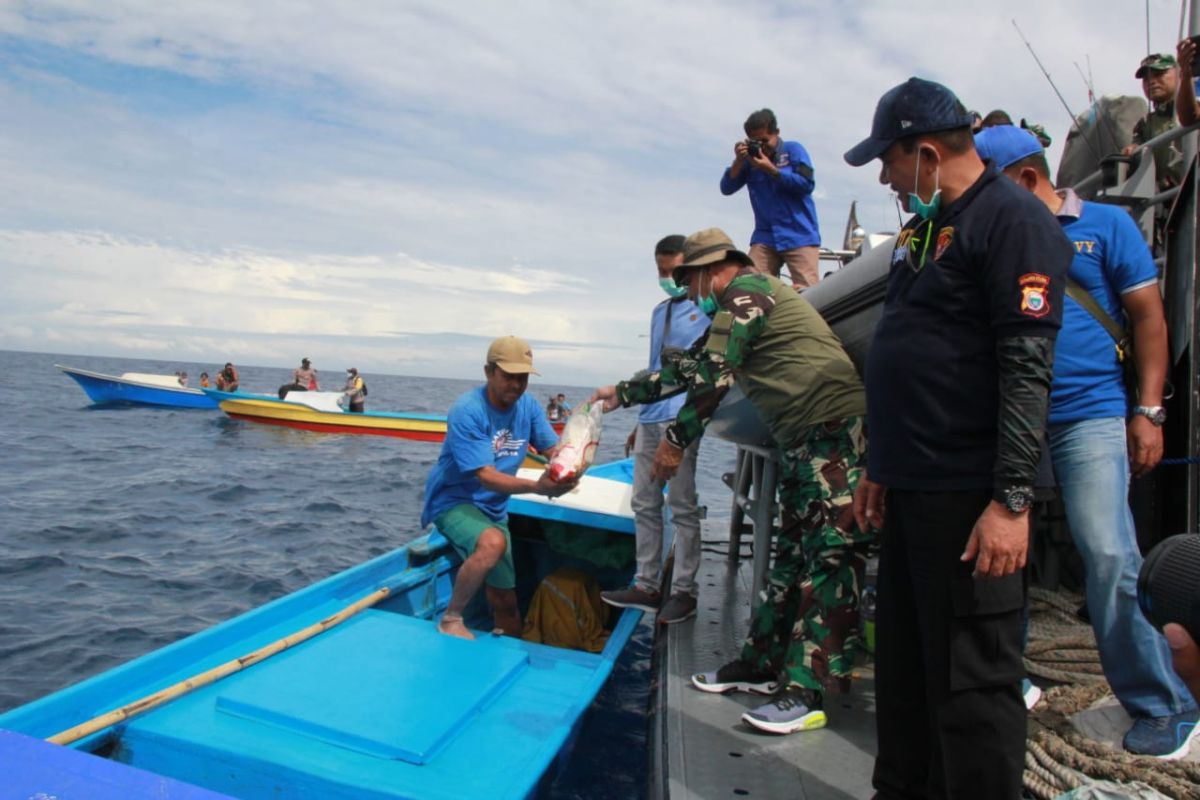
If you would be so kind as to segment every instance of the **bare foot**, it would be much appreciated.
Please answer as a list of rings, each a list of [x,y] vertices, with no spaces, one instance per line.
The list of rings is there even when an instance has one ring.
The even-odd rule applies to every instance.
[[[453,636],[469,640],[474,640],[475,636],[466,628],[463,622],[462,617],[458,615],[444,614],[438,623],[437,628],[440,633]]]

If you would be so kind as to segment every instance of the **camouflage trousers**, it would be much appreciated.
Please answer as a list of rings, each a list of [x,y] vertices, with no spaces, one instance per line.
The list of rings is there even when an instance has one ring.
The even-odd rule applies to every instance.
[[[848,676],[866,650],[861,633],[858,604],[868,550],[875,536],[860,530],[853,519],[852,496],[866,466],[866,442],[863,418],[851,417],[812,426],[798,445],[781,453],[780,497],[782,524],[777,534],[775,560],[753,616],[740,658],[759,667],[786,675],[787,683],[821,691],[831,679]]]

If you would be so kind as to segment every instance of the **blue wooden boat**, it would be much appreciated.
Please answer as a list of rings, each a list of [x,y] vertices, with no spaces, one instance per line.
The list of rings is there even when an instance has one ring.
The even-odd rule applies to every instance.
[[[200,389],[181,386],[176,376],[129,372],[115,376],[59,365],[54,365],[75,380],[94,403],[99,405],[120,404],[148,405],[181,408],[214,409],[218,407],[217,402],[207,396]]]
[[[186,792],[201,789],[238,798],[365,800],[534,797],[548,786],[567,757],[583,717],[639,621],[642,612],[627,610],[614,618],[607,643],[595,654],[493,635],[481,597],[465,616],[478,637],[472,642],[436,633],[434,619],[447,603],[459,557],[436,530],[406,546],[102,674],[0,716],[0,728],[22,736],[0,736],[0,772],[6,784],[56,797],[55,774],[64,781],[82,772],[127,785],[123,797],[210,797]],[[522,496],[511,500],[510,517],[521,602],[526,604],[540,578],[565,565],[587,570],[604,588],[626,584],[631,575],[634,527],[628,499],[633,465],[627,460],[595,467],[582,480],[579,492],[557,500]],[[24,738],[44,739],[276,642],[294,632],[327,619],[365,597],[377,597],[385,587],[385,598],[320,634],[136,716],[89,733],[65,748]],[[597,567],[585,558],[615,549],[623,552],[622,566]],[[161,781],[153,791],[142,792],[148,775]],[[52,766],[70,756],[71,770]]]

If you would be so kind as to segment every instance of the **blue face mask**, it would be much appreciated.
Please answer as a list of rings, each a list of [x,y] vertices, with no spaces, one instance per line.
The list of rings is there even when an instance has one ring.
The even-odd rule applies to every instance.
[[[709,288],[707,293],[703,293],[702,284],[699,284],[698,298],[695,302],[700,311],[710,318],[714,317],[719,309],[719,306],[715,294],[712,290],[711,275],[709,278]],[[704,273],[699,274],[692,280],[703,281]]]
[[[910,208],[916,216],[923,220],[931,220],[940,212],[941,202],[940,179],[940,165],[935,174],[935,189],[928,204],[922,200],[916,192],[909,193],[908,198]],[[918,152],[916,172],[919,181],[921,151],[918,147]]]
[[[687,294],[687,287],[678,286],[672,278],[667,278],[660,278],[659,283],[664,292],[671,298],[678,298]]]

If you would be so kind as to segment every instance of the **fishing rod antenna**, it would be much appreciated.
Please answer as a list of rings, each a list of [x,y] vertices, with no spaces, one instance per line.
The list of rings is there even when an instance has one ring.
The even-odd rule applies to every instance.
[[[1071,119],[1072,127],[1079,132],[1081,138],[1086,144],[1098,163],[1102,157],[1097,151],[1095,147],[1084,135],[1076,116],[1059,90],[1029,41],[1025,36],[1014,18],[1010,22],[1027,48]]]

